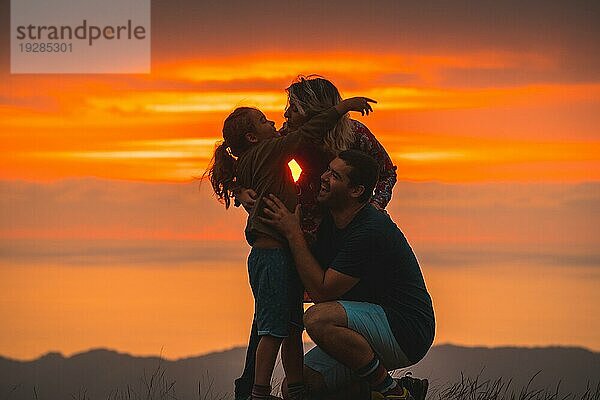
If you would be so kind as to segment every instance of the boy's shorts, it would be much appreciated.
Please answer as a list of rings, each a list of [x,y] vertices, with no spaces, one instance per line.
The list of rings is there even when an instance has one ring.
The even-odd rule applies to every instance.
[[[409,366],[413,364],[407,357],[399,346],[391,329],[384,310],[381,306],[366,302],[344,301],[337,301],[345,309],[349,328],[359,333],[365,338],[388,371]],[[318,347],[314,347],[305,356],[304,365],[321,374],[329,391],[336,391],[359,379],[349,368],[335,360]]]
[[[302,303],[303,295],[303,288],[295,267],[292,256],[288,249],[278,248],[268,249],[252,248],[248,260],[248,266],[249,278],[255,302],[255,318],[259,336],[268,335],[283,338],[288,337],[291,324],[303,330],[303,307]]]

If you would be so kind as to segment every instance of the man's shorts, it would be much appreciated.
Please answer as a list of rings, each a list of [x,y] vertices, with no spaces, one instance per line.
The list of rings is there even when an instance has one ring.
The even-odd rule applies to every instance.
[[[362,335],[370,345],[388,371],[409,366],[413,364],[402,351],[395,338],[384,311],[382,307],[372,303],[348,301],[338,301],[343,307],[347,315],[348,327]],[[328,355],[318,347],[314,347],[305,355],[304,364],[308,367],[322,375],[328,390],[334,392],[359,379],[351,370]]]
[[[291,255],[288,249],[277,248],[269,249],[252,248],[248,260],[248,266],[249,278],[255,302],[255,312],[254,316],[260,336],[267,335],[283,338],[289,336],[290,324],[302,329],[303,305],[302,307],[303,289]]]

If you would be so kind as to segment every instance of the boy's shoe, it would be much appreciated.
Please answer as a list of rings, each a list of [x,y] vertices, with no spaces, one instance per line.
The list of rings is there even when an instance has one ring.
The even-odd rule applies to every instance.
[[[406,388],[401,389],[398,394],[395,390],[393,391],[397,393],[389,394],[384,394],[375,391],[371,392],[371,400],[414,400],[414,398]]]
[[[398,384],[407,389],[411,394],[415,400],[425,400],[428,388],[428,379],[423,379],[413,378],[409,372],[403,377],[396,379]]]

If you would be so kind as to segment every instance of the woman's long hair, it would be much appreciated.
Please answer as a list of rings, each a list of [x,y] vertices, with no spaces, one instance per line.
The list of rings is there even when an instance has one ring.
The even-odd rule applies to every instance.
[[[342,99],[338,90],[334,84],[328,80],[317,75],[311,75],[307,76],[299,76],[286,90],[288,94],[288,101],[296,105],[298,112],[310,118],[314,115],[326,110],[340,103]],[[325,135],[324,142],[325,148],[336,155],[340,152],[349,148],[355,139],[349,115],[342,116],[334,128]]]
[[[223,127],[223,141],[217,144],[215,148],[213,157],[208,167],[203,176],[208,175],[213,189],[219,201],[224,202],[226,209],[230,206],[233,195],[233,190],[236,185],[236,164],[237,158],[247,150],[250,145],[245,136],[247,132],[253,132],[255,128],[251,113],[257,109],[248,107],[238,107],[225,119]]]

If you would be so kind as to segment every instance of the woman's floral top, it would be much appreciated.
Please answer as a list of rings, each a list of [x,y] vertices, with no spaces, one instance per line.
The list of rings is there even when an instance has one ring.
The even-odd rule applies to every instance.
[[[336,156],[323,150],[321,146],[313,145],[308,145],[298,152],[295,159],[303,170],[297,182],[302,213],[302,228],[308,240],[313,239],[322,218],[322,212],[317,201],[317,196],[320,189],[320,176],[327,169],[329,162]],[[390,157],[382,145],[365,125],[356,120],[351,120],[356,139],[350,148],[362,151],[372,156],[380,166],[378,182],[375,187],[371,203],[381,210],[385,209],[392,197],[392,191],[397,179],[396,169]]]

